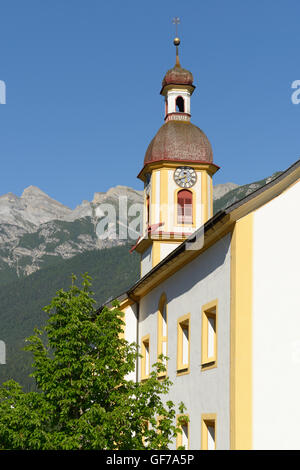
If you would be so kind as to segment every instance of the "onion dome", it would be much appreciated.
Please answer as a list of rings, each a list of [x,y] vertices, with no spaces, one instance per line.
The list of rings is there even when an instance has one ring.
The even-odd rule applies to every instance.
[[[170,84],[183,85],[193,85],[193,76],[191,72],[185,69],[180,66],[175,65],[172,69],[168,70],[162,82],[162,87],[163,87]]]
[[[179,37],[174,39],[174,44],[176,47],[176,61],[175,66],[167,71],[163,79],[162,84],[162,91],[165,86],[173,84],[176,85],[185,85],[192,86],[194,89],[193,82],[193,76],[191,72],[181,67],[179,60],[178,47],[180,43]]]
[[[171,161],[207,163],[213,163],[213,154],[211,145],[205,133],[199,128],[188,121],[179,121],[175,120],[166,122],[158,131],[157,133],[150,143],[146,152],[144,160],[144,166],[150,163],[158,161]]]
[[[182,85],[188,85],[193,86],[193,76],[191,72],[181,67],[179,60],[178,49],[177,45],[176,48],[176,62],[175,66],[171,69],[168,70],[163,79],[162,84],[162,88],[167,85],[171,84]],[[175,37],[174,44],[176,39]]]

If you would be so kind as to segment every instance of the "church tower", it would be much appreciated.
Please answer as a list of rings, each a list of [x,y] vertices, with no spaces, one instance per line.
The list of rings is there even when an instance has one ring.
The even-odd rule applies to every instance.
[[[144,215],[142,235],[134,248],[141,254],[141,277],[149,271],[213,215],[212,176],[220,168],[213,163],[213,155],[211,146],[207,137],[201,129],[191,123],[191,98],[194,91],[193,76],[191,72],[181,67],[179,60],[178,47],[181,41],[176,37],[173,42],[176,47],[176,62],[174,67],[168,71],[163,79],[160,93],[164,98],[165,114],[164,123],[150,143],[146,152],[144,160],[144,165],[138,176],[144,183]]]

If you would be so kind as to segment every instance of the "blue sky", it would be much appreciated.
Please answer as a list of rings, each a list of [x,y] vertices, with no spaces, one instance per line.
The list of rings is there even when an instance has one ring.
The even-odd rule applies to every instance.
[[[0,195],[11,191],[20,196],[25,186],[36,185],[56,199],[72,208],[84,199],[91,200],[94,193],[119,184],[141,189],[142,185],[136,177],[141,168],[147,145],[163,123],[163,100],[159,94],[162,78],[175,61],[173,15],[181,18],[179,33],[181,39],[180,56],[182,66],[192,71],[196,88],[192,101],[192,122],[204,130],[212,143],[215,161],[221,168],[214,178],[215,183],[232,181],[241,184],[258,180],[287,167],[300,158],[300,105],[291,104],[292,82],[300,78],[299,61],[299,26],[300,4],[299,0],[221,0],[153,1],[47,0],[2,0],[0,4],[0,79],[5,81],[7,89],[7,103],[0,106]]]

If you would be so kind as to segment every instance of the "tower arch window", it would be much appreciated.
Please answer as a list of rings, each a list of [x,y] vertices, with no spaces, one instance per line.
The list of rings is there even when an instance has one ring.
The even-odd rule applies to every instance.
[[[191,191],[187,190],[180,190],[177,194],[177,222],[181,224],[192,224],[193,222],[193,194]]]
[[[179,95],[176,99],[176,112],[183,112],[181,113],[185,112],[184,109],[184,99],[180,96]]]

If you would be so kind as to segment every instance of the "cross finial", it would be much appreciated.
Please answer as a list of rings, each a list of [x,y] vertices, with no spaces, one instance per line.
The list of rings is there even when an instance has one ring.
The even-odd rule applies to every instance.
[[[172,21],[176,28],[176,38],[178,35],[178,26],[180,23],[180,18],[178,17],[174,17]]]
[[[180,39],[178,37],[178,26],[180,23],[180,18],[178,17],[174,17],[172,22],[175,24],[176,28],[176,36],[174,39],[173,43],[176,47],[176,66],[179,67],[180,67],[179,57],[178,52],[178,47],[180,43]]]

